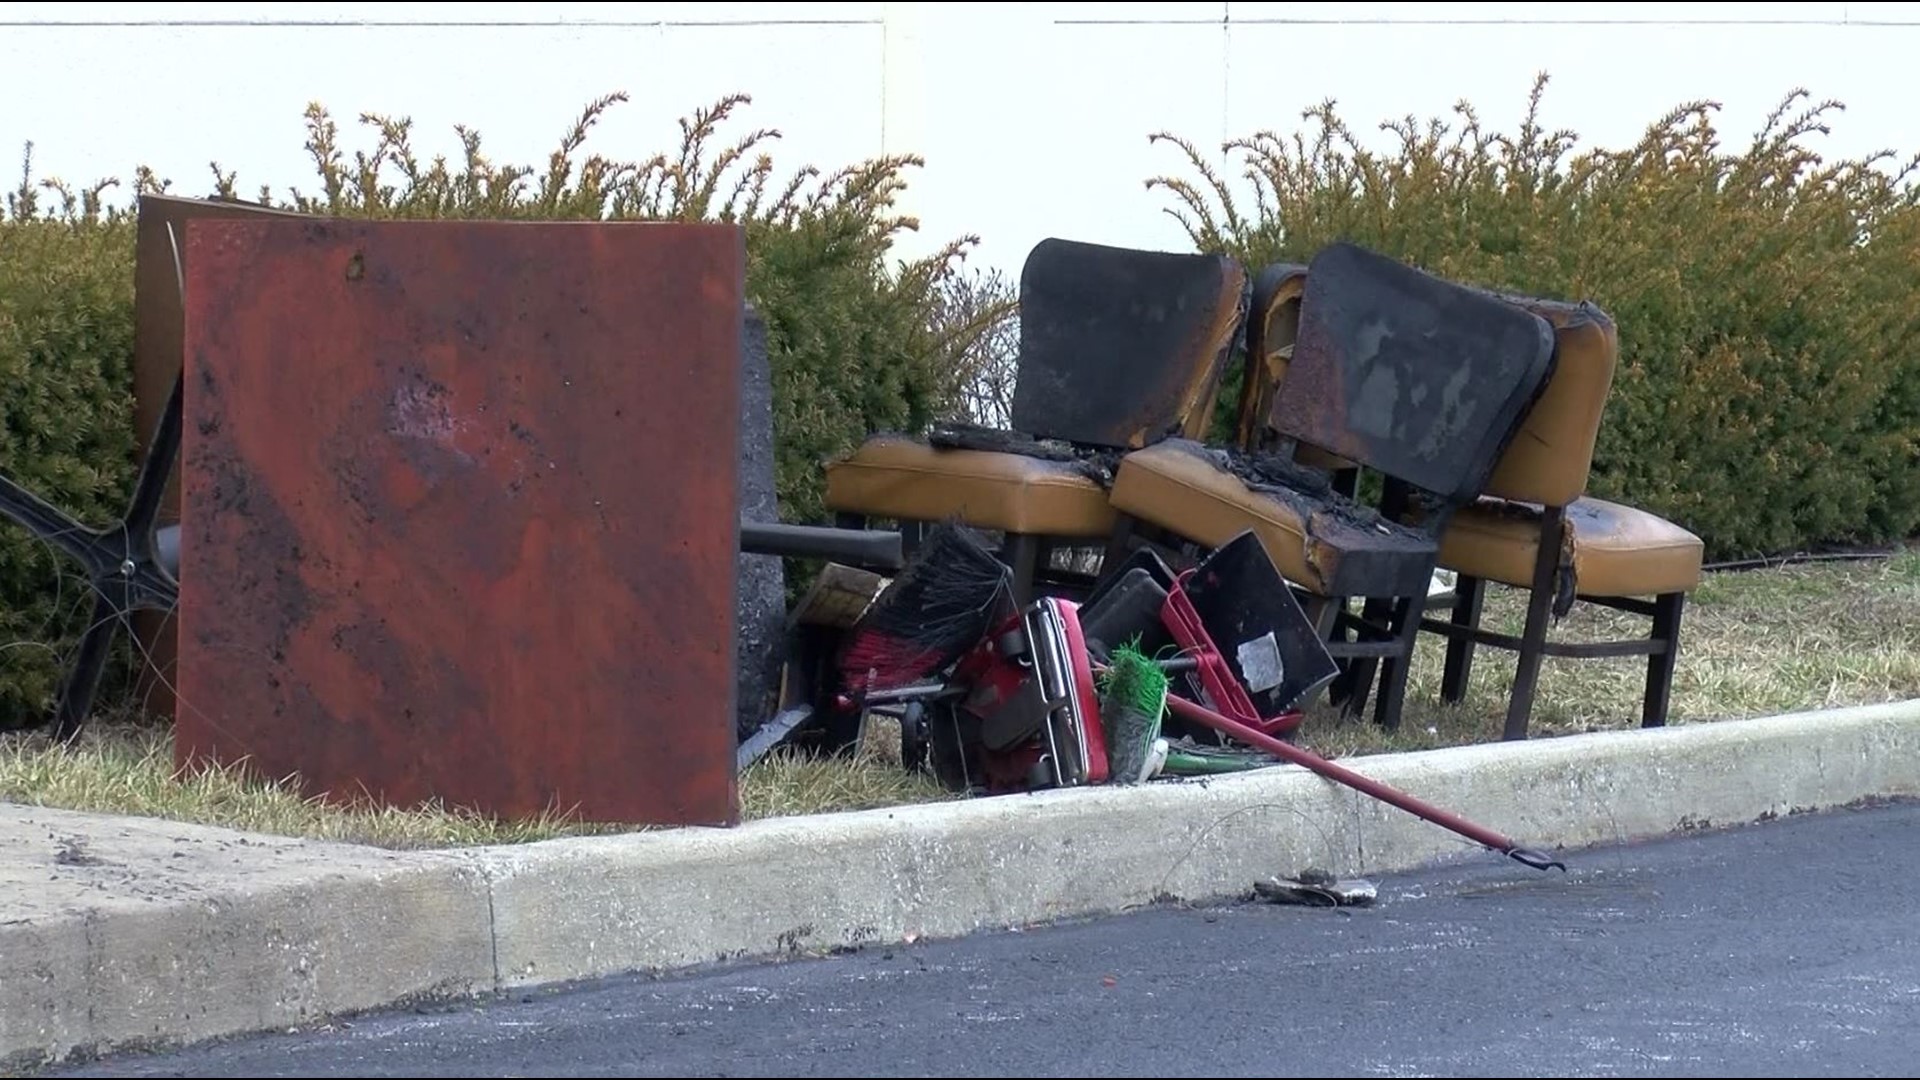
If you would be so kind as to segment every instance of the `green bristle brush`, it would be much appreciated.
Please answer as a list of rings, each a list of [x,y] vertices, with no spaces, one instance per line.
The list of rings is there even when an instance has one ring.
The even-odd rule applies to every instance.
[[[1102,676],[1099,710],[1106,737],[1110,784],[1140,784],[1149,778],[1156,764],[1154,750],[1161,731],[1170,680],[1159,664],[1139,649],[1137,640],[1116,647]]]

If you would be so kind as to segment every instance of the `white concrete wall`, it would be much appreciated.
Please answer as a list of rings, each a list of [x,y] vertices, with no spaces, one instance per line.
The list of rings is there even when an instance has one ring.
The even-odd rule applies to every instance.
[[[1799,86],[1849,105],[1828,145],[1836,153],[1920,149],[1913,56],[1920,45],[1920,3],[1315,3],[457,3],[0,3],[0,153],[35,141],[37,171],[81,183],[148,163],[192,194],[206,187],[209,159],[239,171],[243,187],[313,185],[302,151],[301,109],[318,99],[347,123],[364,110],[413,116],[425,147],[453,153],[455,122],[478,126],[499,158],[539,163],[582,103],[617,88],[635,98],[596,132],[594,145],[617,157],[671,148],[676,117],[731,90],[755,95],[742,123],[781,129],[780,163],[834,166],[883,151],[916,151],[929,158],[908,199],[927,227],[914,253],[966,231],[986,237],[980,258],[1014,271],[1030,245],[1049,233],[1140,245],[1181,246],[1183,238],[1142,181],[1180,163],[1146,136],[1168,128],[1208,145],[1261,128],[1290,129],[1303,109],[1332,97],[1358,129],[1394,116],[1443,114],[1464,97],[1501,128],[1516,123],[1534,73],[1552,73],[1546,120],[1608,144],[1629,141],[1668,107],[1695,97],[1722,101],[1729,138],[1744,139],[1785,92]]]

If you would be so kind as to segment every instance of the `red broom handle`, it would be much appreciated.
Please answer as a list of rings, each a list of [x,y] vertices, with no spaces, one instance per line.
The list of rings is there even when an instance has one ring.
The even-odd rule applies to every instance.
[[[1240,722],[1178,696],[1169,694],[1166,702],[1173,713],[1308,769],[1454,832],[1536,869],[1558,868],[1564,871],[1567,867],[1549,856],[1522,848],[1509,838],[1344,767],[1307,750],[1287,743]]]

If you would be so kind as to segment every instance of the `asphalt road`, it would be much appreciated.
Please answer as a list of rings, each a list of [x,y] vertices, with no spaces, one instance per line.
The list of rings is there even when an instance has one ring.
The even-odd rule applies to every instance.
[[[325,1031],[246,1040],[162,1056],[122,1058],[53,1076],[1342,1076],[1909,1076],[1920,1057],[1920,807],[1900,806],[1820,815],[1580,855],[1568,875],[1538,873],[1491,856],[1464,868],[1384,879],[1374,908],[1330,910],[1250,904],[1209,911],[1161,909],[1081,924],[662,979],[627,978],[448,1009],[366,1017]]]

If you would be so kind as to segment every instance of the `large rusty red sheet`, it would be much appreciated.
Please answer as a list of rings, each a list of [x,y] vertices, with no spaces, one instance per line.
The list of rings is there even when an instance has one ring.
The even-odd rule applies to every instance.
[[[265,776],[298,775],[309,791],[409,804],[432,798],[502,816],[568,811],[585,820],[653,824],[737,822],[733,727],[737,405],[744,261],[741,231],[724,225],[291,221],[193,221],[187,228],[186,388],[177,757],[247,762]]]
[[[307,216],[248,203],[186,198],[146,192],[138,200],[135,282],[134,420],[137,450],[143,459],[182,367],[182,326],[184,318],[179,276],[186,257],[184,232],[187,221],[207,218],[304,220]],[[141,707],[155,717],[173,717],[178,632],[172,615],[143,610],[132,617],[145,662],[139,671],[134,692]],[[179,523],[179,469],[176,463],[160,514],[161,525]]]

